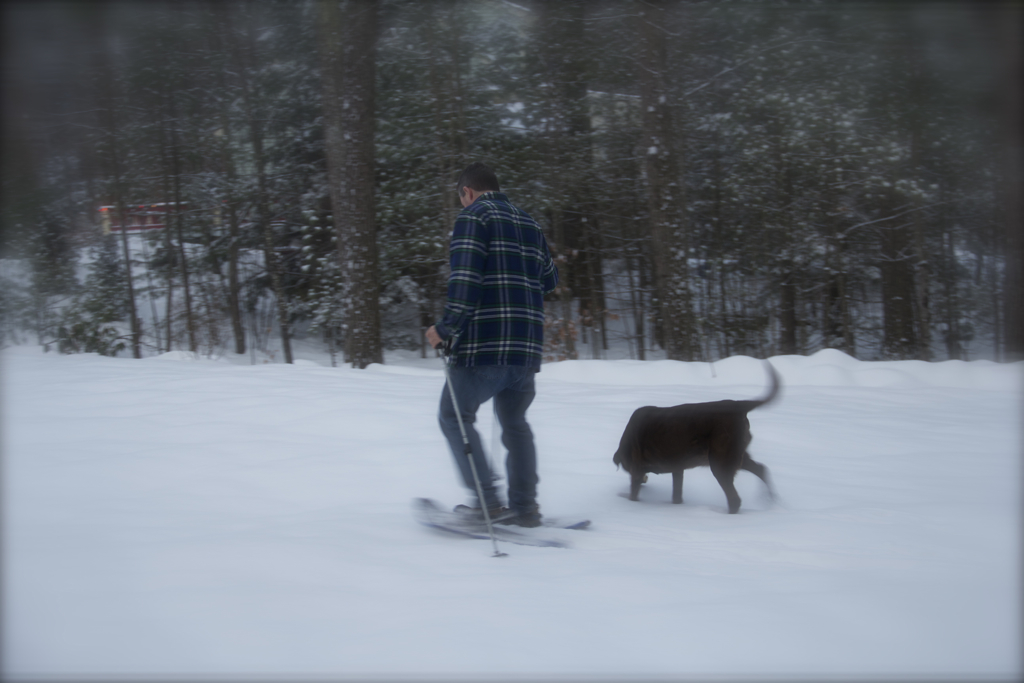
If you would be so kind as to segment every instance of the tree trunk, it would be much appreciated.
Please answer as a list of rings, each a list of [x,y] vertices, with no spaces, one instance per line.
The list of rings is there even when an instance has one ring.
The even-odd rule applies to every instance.
[[[239,278],[239,253],[240,229],[237,211],[237,201],[234,195],[234,186],[235,178],[233,162],[229,162],[231,170],[228,174],[228,181],[231,187],[228,192],[227,204],[229,237],[228,266],[228,303],[230,316],[235,344],[235,353],[240,355],[246,353],[246,337],[241,310],[241,288]]]
[[[918,351],[913,312],[914,276],[910,261],[910,237],[905,226],[884,227],[881,231],[881,259],[883,306],[883,357],[890,359],[907,359],[916,357]]]
[[[798,353],[797,332],[796,297],[796,288],[795,279],[792,272],[787,269],[780,283],[780,296],[779,319],[780,326],[779,353],[785,355],[794,355]]]
[[[121,227],[121,240],[126,276],[126,291],[131,327],[131,343],[133,358],[141,359],[141,332],[137,313],[130,253],[127,232],[128,220],[125,202],[124,180],[118,140],[119,129],[116,112],[116,103],[113,68],[109,61],[107,46],[102,39],[106,34],[103,28],[103,14],[92,15],[97,21],[92,34],[97,38],[98,43],[95,47],[98,63],[99,89],[100,93],[104,132],[108,145],[109,170],[113,178],[113,192]]]
[[[240,355],[246,353],[246,337],[241,310],[241,292],[238,267],[240,230],[236,192],[237,173],[231,149],[231,125],[226,68],[221,68],[216,71],[221,94],[219,110],[220,126],[220,146],[221,160],[226,178],[226,198],[225,203],[228,215],[228,307],[235,344],[235,353]],[[229,63],[229,51],[226,47],[231,41],[225,36],[230,29],[230,22],[226,15],[231,7],[226,3],[218,3],[214,5],[217,15],[216,27],[212,33],[214,43],[214,50],[225,62]]]
[[[465,113],[465,95],[463,83],[462,65],[463,27],[462,23],[457,17],[453,17],[448,21],[451,29],[450,40],[452,46],[453,76],[455,116],[450,119],[451,137],[458,153],[457,166],[461,169],[468,165],[469,148],[466,133],[467,128]]]
[[[451,123],[457,119],[450,114],[459,104],[460,82],[461,66],[456,42],[450,73],[444,69],[443,53],[438,38],[438,26],[441,12],[437,5],[426,5],[426,17],[424,23],[424,34],[429,62],[429,79],[432,103],[433,133],[436,161],[436,183],[438,218],[438,244],[446,244],[455,219],[457,209],[453,189],[458,165],[464,163],[466,154],[465,137],[460,130],[453,130]],[[434,323],[436,301],[443,299],[449,271],[446,253],[440,252],[436,268],[428,268],[424,275],[424,291],[427,301],[422,307],[421,354],[426,359],[429,350],[424,332]],[[458,22],[449,22],[453,31],[459,31]]]
[[[570,116],[566,82],[568,78],[565,62],[567,58],[562,43],[566,38],[564,27],[569,20],[564,13],[564,3],[534,3],[534,8],[538,13],[535,49],[541,60],[542,79],[552,86],[544,89],[542,102],[544,125],[546,184],[550,189],[551,247],[559,275],[559,283],[555,291],[560,304],[562,322],[556,334],[568,360],[578,359],[575,335],[576,328],[572,303],[577,294],[578,284],[576,276],[576,252],[570,245],[570,233],[575,226],[578,213],[570,198],[576,178],[568,179],[573,173],[571,147],[573,143],[568,137],[569,120]]]
[[[291,364],[293,360],[288,325],[287,301],[283,287],[280,267],[276,251],[276,243],[271,222],[266,174],[266,156],[263,148],[264,138],[264,115],[260,107],[261,95],[257,90],[257,84],[250,80],[247,70],[257,64],[255,28],[253,18],[249,15],[246,28],[247,43],[244,57],[236,58],[246,113],[248,119],[257,181],[257,193],[256,202],[258,219],[264,239],[264,249],[266,264],[277,302],[277,317],[285,363]],[[236,48],[238,43],[232,40]]]
[[[647,291],[648,283],[647,270],[645,266],[648,260],[641,249],[637,257],[638,287],[634,308],[635,312],[635,326],[639,360],[646,360],[646,336],[645,332],[646,318],[645,295]]]
[[[341,102],[325,103],[325,107],[341,105],[343,128],[348,144],[344,166],[345,192],[342,217],[346,237],[347,269],[350,285],[348,303],[351,331],[351,355],[348,360],[357,368],[363,368],[372,363],[383,363],[380,333],[378,256],[376,236],[376,216],[374,198],[374,154],[376,51],[378,24],[378,0],[347,0],[342,7],[345,17],[343,28],[343,89]]]
[[[338,0],[320,0],[318,4],[317,39],[321,73],[324,120],[324,139],[333,224],[337,238],[337,257],[342,271],[341,280],[343,291],[340,298],[343,303],[347,301],[348,280],[344,213],[346,204],[345,174],[347,146],[345,142],[340,104],[342,99],[344,73],[342,46],[342,19]],[[342,349],[346,360],[351,358],[349,312],[344,309],[338,313],[342,323]]]
[[[843,351],[851,356],[856,358],[856,345],[853,327],[848,280],[844,263],[840,268],[837,277],[840,301],[840,312],[842,324],[843,340]],[[840,259],[845,261],[842,254],[845,249],[845,243],[840,243]]]
[[[915,293],[914,304],[918,350],[917,359],[927,361],[932,360],[931,345],[931,336],[930,281],[931,270],[924,230],[924,220],[919,206],[913,215],[914,255],[914,275]]]
[[[166,121],[162,116],[160,122],[160,135],[159,146],[161,166],[162,190],[162,196],[164,207],[164,226],[163,231],[164,257],[163,271],[166,284],[165,314],[166,352],[172,351],[173,315],[174,268],[178,252],[174,246],[170,224],[171,215],[169,211],[172,201],[172,196],[170,176],[170,166],[166,154]]]
[[[592,332],[592,355],[594,359],[602,357],[602,351],[607,350],[607,335],[605,321],[605,306],[603,269],[600,251],[595,243],[600,237],[599,231],[595,228],[596,222],[584,216],[582,220],[583,226],[581,233],[584,243],[584,256],[587,269],[588,285],[588,298],[591,315],[590,325]]]
[[[442,67],[436,32],[435,12],[431,11],[426,23],[425,30],[429,60],[429,78],[432,102],[431,110],[434,123],[433,129],[437,171],[438,214],[440,218],[442,236],[447,235],[454,221],[454,208],[452,201],[453,168],[451,162],[452,140],[444,135],[446,118],[451,119],[447,114],[448,99],[443,86]]]
[[[122,227],[121,231],[123,256],[125,262],[127,295],[132,334],[132,349],[134,358],[141,359],[140,326],[136,308],[133,279],[131,268],[131,260],[127,234],[127,216],[119,172],[115,172],[116,199],[115,200]],[[116,151],[112,151],[112,154],[116,160]],[[118,162],[114,161],[116,167]]]
[[[174,215],[179,252],[178,256],[182,282],[186,319],[186,325],[189,341],[189,348],[192,353],[196,353],[198,349],[193,311],[186,249],[184,237],[181,189],[181,174],[179,148],[177,134],[178,121],[176,116],[174,92],[165,94],[168,98],[171,128],[170,133],[172,172],[174,192]],[[169,225],[165,224],[165,230],[169,230]]]
[[[1006,251],[1003,307],[1004,361],[1024,361],[1024,213],[1021,190],[1024,179],[1024,143],[1021,130],[1024,113],[1020,84],[1024,75],[1024,57],[1019,32],[1023,15],[1019,3],[1002,3],[999,31],[999,42],[1003,72],[999,93],[1001,97],[1000,109],[1002,134],[1002,201],[1004,209]]]
[[[953,232],[947,229],[942,234],[944,258],[946,265],[946,275],[943,281],[945,293],[946,332],[945,339],[948,358],[952,360],[962,360],[962,354],[960,316],[957,298],[957,270],[956,253]]]
[[[1003,327],[1003,319],[1004,311],[1002,310],[999,285],[1000,275],[998,264],[998,256],[1003,226],[999,222],[1000,216],[996,215],[991,221],[987,230],[987,234],[992,256],[988,261],[988,268],[987,281],[993,314],[993,360],[998,361],[1003,359],[1003,346],[1004,342]],[[994,196],[999,197],[1001,188],[997,187]],[[998,213],[998,204],[992,208]],[[996,179],[997,184],[1001,179]]]
[[[600,336],[600,342],[592,342],[595,359],[606,347],[604,281],[601,263],[599,226],[596,216],[592,186],[594,173],[591,117],[588,100],[588,71],[586,59],[592,54],[585,35],[586,14],[589,3],[578,0],[557,3],[558,19],[564,33],[559,41],[562,54],[555,60],[560,107],[565,118],[564,135],[567,146],[568,173],[573,180],[568,187],[568,196],[582,257],[581,267],[577,277],[584,285],[579,292],[586,300],[591,330]]]
[[[930,260],[928,255],[921,200],[914,200],[916,210],[912,213],[914,254],[913,259],[914,285],[914,307],[916,325],[917,359],[931,361],[931,316],[929,296],[930,284]],[[912,179],[920,175],[921,157],[925,124],[924,110],[927,105],[924,98],[922,54],[907,40],[902,47],[905,51],[905,62],[909,68],[908,101],[906,105],[906,125],[910,133],[910,163],[908,177]]]
[[[648,210],[650,215],[654,271],[653,276],[661,323],[662,344],[669,359],[689,360],[693,357],[691,304],[686,279],[685,208],[684,189],[680,182],[680,158],[677,151],[672,115],[667,100],[669,96],[667,58],[665,0],[637,2],[639,21],[639,57],[637,70],[643,114],[642,124]]]
[[[567,360],[574,360],[578,358],[575,342],[572,307],[573,293],[568,284],[569,280],[569,266],[565,247],[565,224],[563,211],[557,207],[552,216],[553,237],[555,252],[555,263],[559,273],[559,283],[554,290],[560,301],[562,318],[562,324],[559,330],[560,340],[564,345]]]

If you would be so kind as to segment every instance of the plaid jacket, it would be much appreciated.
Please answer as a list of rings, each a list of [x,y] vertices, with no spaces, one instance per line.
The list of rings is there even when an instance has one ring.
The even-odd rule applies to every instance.
[[[505,365],[539,367],[542,359],[544,314],[542,297],[556,287],[558,276],[541,229],[533,218],[511,204],[506,196],[499,192],[486,192],[458,215],[452,232],[447,300],[442,320],[436,324],[436,332],[443,340],[457,335],[452,358],[456,366]]]

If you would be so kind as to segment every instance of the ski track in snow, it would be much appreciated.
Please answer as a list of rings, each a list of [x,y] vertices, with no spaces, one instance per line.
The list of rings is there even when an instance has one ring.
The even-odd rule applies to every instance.
[[[476,676],[949,676],[1020,677],[1020,425],[1023,364],[860,362],[834,351],[771,359],[784,379],[780,398],[751,414],[753,458],[769,466],[780,497],[773,505],[756,476],[738,473],[741,514],[727,515],[724,495],[706,467],[686,472],[683,505],[671,505],[671,476],[652,474],[637,503],[626,500],[629,478],[610,461],[627,420],[635,407],[761,396],[767,384],[762,362],[740,356],[711,364],[662,361],[576,361],[544,365],[530,417],[539,448],[541,510],[553,516],[583,513],[594,521],[588,531],[544,530],[572,543],[571,550],[506,546],[507,559],[490,558],[490,543],[433,533],[412,521],[410,501],[425,495],[453,505],[466,500],[435,418],[444,377],[437,359],[356,370],[315,364],[243,366],[173,354],[137,361],[88,355],[60,356],[18,346],[1,352],[3,435],[3,671],[5,676],[185,675]],[[493,415],[485,404],[476,422],[485,445],[494,448]]]

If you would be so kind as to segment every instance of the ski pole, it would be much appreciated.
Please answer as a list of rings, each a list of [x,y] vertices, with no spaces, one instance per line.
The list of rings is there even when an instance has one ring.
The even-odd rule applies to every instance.
[[[444,369],[446,380],[463,441],[464,453],[469,461],[479,501],[494,550],[494,557],[503,557],[508,555],[499,551],[486,502],[483,495],[481,483],[474,461],[471,445],[463,422],[448,368],[449,355],[445,352],[444,363]]]

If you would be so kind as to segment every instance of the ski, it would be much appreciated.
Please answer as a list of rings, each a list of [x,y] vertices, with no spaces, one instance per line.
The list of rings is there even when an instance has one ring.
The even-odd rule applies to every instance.
[[[592,522],[588,519],[572,519],[560,516],[556,517],[550,517],[544,516],[541,520],[541,527],[555,528],[575,530],[580,530],[588,528]],[[455,508],[452,514],[471,523],[483,525],[482,521],[477,515],[479,510],[460,505]],[[435,501],[431,501],[441,510],[440,506]]]
[[[434,499],[418,498],[413,501],[414,514],[418,522],[428,527],[465,537],[486,540],[490,538],[486,526],[478,520],[467,518],[467,516],[445,510]],[[538,527],[534,529],[513,529],[495,523],[492,527],[496,540],[527,546],[568,548],[568,543],[558,540],[533,533],[546,527]],[[576,525],[572,528],[585,528]]]

